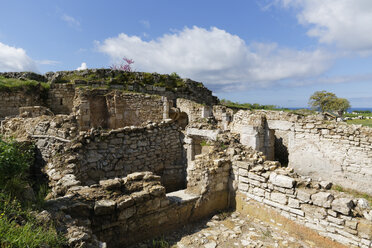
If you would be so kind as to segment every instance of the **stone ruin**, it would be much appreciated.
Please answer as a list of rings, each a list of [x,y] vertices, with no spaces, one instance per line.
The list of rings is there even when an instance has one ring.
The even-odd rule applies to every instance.
[[[238,211],[246,206],[257,204],[262,208],[271,209],[289,220],[348,247],[372,247],[372,211],[367,200],[333,190],[332,183],[372,195],[372,128],[327,121],[321,116],[306,116],[276,111],[265,111],[233,110],[218,104],[218,99],[199,83],[184,79],[182,88],[172,89],[141,83],[145,74],[135,73],[135,83],[127,84],[120,81],[105,88],[105,81],[113,82],[121,72],[113,72],[109,70],[96,70],[85,72],[64,72],[50,73],[44,76],[30,73],[6,73],[5,77],[26,78],[51,83],[47,96],[41,96],[39,91],[26,94],[24,91],[0,92],[1,135],[34,142],[41,156],[40,167],[47,176],[51,192],[47,197],[46,209],[39,216],[57,223],[58,229],[66,235],[70,247],[125,247],[134,245],[140,241],[153,238],[223,210],[233,208]],[[79,79],[67,81],[61,79],[77,74]],[[95,81],[84,80],[93,73],[98,76]]]

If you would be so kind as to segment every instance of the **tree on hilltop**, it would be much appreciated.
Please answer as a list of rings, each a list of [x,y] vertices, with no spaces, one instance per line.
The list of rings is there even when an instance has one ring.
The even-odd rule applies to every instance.
[[[339,98],[333,93],[324,90],[322,91],[317,91],[310,97],[309,102],[309,106],[314,109],[318,110],[322,112],[331,111],[336,112],[340,115],[342,115],[347,109],[351,107],[351,106],[348,100],[344,98]]]

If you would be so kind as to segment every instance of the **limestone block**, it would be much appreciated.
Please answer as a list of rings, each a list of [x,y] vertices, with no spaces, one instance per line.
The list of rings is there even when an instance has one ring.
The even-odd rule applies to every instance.
[[[327,216],[327,220],[330,222],[334,223],[338,225],[344,225],[345,221],[345,220],[337,218],[331,216]]]
[[[258,196],[265,196],[265,190],[260,188],[255,187],[253,190],[253,193]]]
[[[326,209],[319,207],[311,205],[305,204],[304,204],[300,207],[302,207],[302,209],[305,213],[307,218],[314,219],[314,218],[319,219],[323,219],[327,217],[327,213]]]
[[[288,206],[292,208],[300,208],[300,204],[299,200],[291,198],[289,198],[288,201]]]
[[[117,189],[121,187],[121,183],[119,179],[117,178],[113,179],[103,180],[99,181],[99,183],[104,189],[109,190]]]
[[[354,208],[354,204],[352,200],[348,198],[338,198],[334,200],[333,199],[332,206],[332,210],[333,210],[337,212],[341,213],[345,215],[349,215],[352,208]]]
[[[274,173],[270,174],[269,182],[270,182],[274,185],[281,187],[288,188],[293,188],[296,182],[294,179],[287,176],[281,175],[275,174],[277,173]]]
[[[265,178],[254,173],[248,172],[248,178],[259,181],[260,182],[266,182],[266,178]]]
[[[96,215],[101,215],[110,214],[114,212],[116,206],[116,202],[112,200],[102,200],[95,202],[94,211]]]
[[[332,207],[331,206],[332,201],[334,198],[334,197],[331,193],[325,192],[318,192],[318,193],[311,195],[311,200],[312,200],[314,205],[323,207],[328,208]]]
[[[358,222],[353,220],[351,221],[345,221],[345,226],[351,229],[356,230],[357,228]]]
[[[134,201],[133,198],[126,196],[124,196],[120,198],[117,201],[117,208],[120,210],[127,208],[133,205],[134,205]]]
[[[275,193],[271,193],[271,195],[270,199],[275,202],[277,202],[281,204],[286,205],[287,203],[287,196],[285,194],[281,193],[273,192]]]
[[[129,218],[133,216],[136,212],[136,208],[137,207],[133,206],[128,208],[121,210],[123,211],[120,211],[118,218],[120,220],[124,220]]]

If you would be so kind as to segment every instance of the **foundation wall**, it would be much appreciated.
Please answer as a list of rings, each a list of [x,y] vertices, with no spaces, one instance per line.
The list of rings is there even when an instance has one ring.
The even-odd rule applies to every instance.
[[[237,188],[237,191],[249,199],[259,202],[274,209],[287,218],[316,231],[323,236],[332,239],[349,247],[372,247],[372,212],[368,202],[364,199],[356,199],[347,194],[329,190],[331,183],[323,181],[316,182],[298,177],[296,174],[284,168],[273,169],[272,165],[277,162],[268,162],[260,163],[256,160],[252,160],[248,162],[237,162],[233,163],[233,170],[234,184]]]

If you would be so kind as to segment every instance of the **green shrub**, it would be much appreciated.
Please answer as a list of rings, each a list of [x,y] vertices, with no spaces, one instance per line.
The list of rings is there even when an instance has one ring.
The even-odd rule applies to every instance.
[[[26,181],[29,169],[29,167],[33,164],[34,160],[34,149],[33,145],[22,143],[15,142],[14,140],[5,141],[0,138],[0,191],[6,192],[14,196],[19,196],[23,189],[27,185]]]

